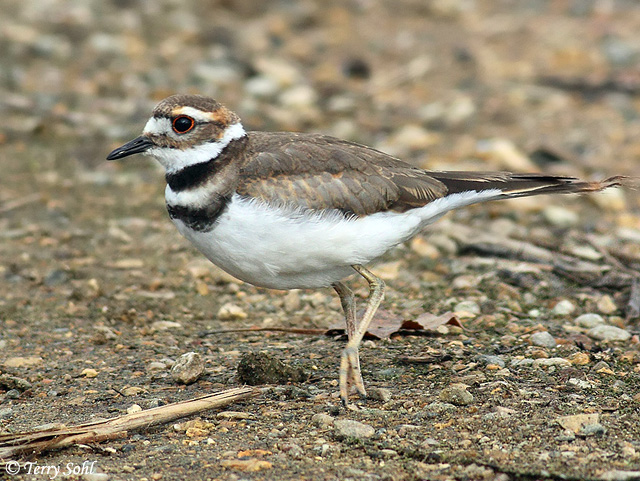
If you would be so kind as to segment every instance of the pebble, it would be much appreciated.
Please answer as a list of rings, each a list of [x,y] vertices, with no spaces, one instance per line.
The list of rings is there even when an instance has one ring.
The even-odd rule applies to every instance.
[[[553,226],[565,228],[575,226],[580,222],[580,218],[576,212],[560,206],[550,205],[543,210],[542,214],[546,221],[553,225]]]
[[[480,314],[481,312],[480,306],[476,302],[472,301],[463,301],[455,305],[454,311],[457,315],[461,317],[468,318],[474,317]]]
[[[13,357],[7,358],[4,362],[4,366],[13,368],[28,367],[38,365],[42,363],[43,359],[38,356],[29,356],[27,357]]]
[[[472,394],[468,392],[466,386],[458,384],[456,385],[452,385],[444,389],[440,392],[439,399],[444,402],[450,403],[457,406],[462,406],[471,404],[475,400]]]
[[[283,302],[283,306],[286,312],[291,313],[297,311],[301,308],[301,299],[300,294],[298,290],[290,290],[284,297]]]
[[[597,303],[597,307],[600,312],[606,315],[611,314],[617,311],[617,307],[612,298],[608,295],[603,295]]]
[[[139,412],[143,411],[142,410],[141,406],[137,404],[134,404],[129,407],[126,409],[127,414],[133,414]]]
[[[601,315],[594,313],[586,313],[577,317],[574,321],[574,323],[582,327],[587,328],[592,328],[598,325],[605,324],[605,320]]]
[[[81,479],[84,481],[108,481],[110,476],[106,473],[96,472],[92,473],[86,473],[82,475]]]
[[[328,427],[333,425],[335,418],[327,414],[322,413],[318,413],[313,415],[310,421],[315,425],[319,427]]]
[[[428,413],[440,414],[449,412],[453,412],[457,409],[455,405],[451,403],[447,402],[443,402],[435,401],[425,406],[425,411]]]
[[[361,440],[372,437],[375,433],[374,427],[357,421],[345,419],[339,419],[334,421],[335,434],[341,439],[349,438],[353,438]]]
[[[504,368],[505,366],[505,362],[502,356],[494,355],[481,355],[477,358],[488,365],[496,365],[500,367],[500,368]]]
[[[586,365],[590,363],[591,359],[590,355],[586,352],[578,352],[571,354],[568,359],[571,364],[579,366]]]
[[[234,304],[230,303],[225,303],[218,311],[217,315],[218,319],[223,320],[242,320],[247,318],[248,314],[240,307]]]
[[[390,401],[392,397],[392,393],[391,390],[384,388],[374,387],[369,389],[368,390],[368,397],[372,399],[381,401],[386,402]]]
[[[242,356],[237,367],[237,377],[239,382],[250,385],[277,384],[286,384],[290,382],[303,382],[308,378],[308,374],[300,367],[290,366],[270,354],[258,352],[259,353],[247,353]]]
[[[611,470],[605,472],[600,475],[599,479],[602,481],[632,481],[640,479],[640,471],[629,471],[615,470]]]
[[[605,325],[599,325],[592,328],[587,331],[587,335],[595,339],[607,341],[625,341],[631,338],[631,334],[627,330],[619,328],[615,326]]]
[[[11,417],[13,413],[13,409],[10,407],[3,407],[5,408],[0,408],[0,419],[5,419]]]
[[[494,138],[478,141],[476,148],[478,153],[483,157],[487,157],[495,162],[498,167],[513,171],[520,171],[524,172],[537,170],[535,164],[531,161],[529,157],[520,150],[515,145],[511,140],[504,138]]]
[[[590,382],[584,379],[572,378],[570,378],[567,382],[567,384],[579,389],[590,389],[594,387],[593,383]]]
[[[552,367],[550,366],[562,368],[570,367],[571,363],[566,359],[558,357],[554,357],[556,358],[536,359],[534,360],[533,365],[535,367]]]
[[[605,427],[599,423],[594,423],[588,424],[583,425],[577,434],[581,436],[585,436],[603,435],[606,431]]]
[[[541,331],[543,332],[538,332],[531,335],[530,339],[533,344],[537,346],[549,348],[555,348],[557,344],[555,339],[550,333],[546,331]]]
[[[167,365],[165,363],[157,361],[153,361],[147,366],[147,370],[150,372],[163,371],[167,369]]]
[[[177,382],[183,384],[191,384],[204,374],[204,362],[199,354],[195,352],[189,352],[182,355],[176,362],[171,370],[171,377]]]
[[[5,399],[18,399],[20,396],[20,391],[16,389],[9,389],[5,394]]]
[[[16,389],[20,391],[31,389],[32,385],[29,381],[18,377],[7,374],[0,374],[0,386],[10,389]]]
[[[576,307],[571,301],[567,300],[561,300],[556,304],[552,310],[553,315],[558,316],[566,316],[570,314],[575,311]]]

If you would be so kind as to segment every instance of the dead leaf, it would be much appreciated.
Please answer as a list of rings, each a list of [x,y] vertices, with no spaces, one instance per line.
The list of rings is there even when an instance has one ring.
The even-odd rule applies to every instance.
[[[389,311],[384,309],[379,309],[366,332],[365,338],[374,339],[387,339],[396,334],[401,334],[401,331],[413,331],[414,334],[421,333],[428,333],[437,332],[437,328],[443,325],[451,325],[463,327],[457,317],[453,313],[448,312],[438,316],[430,313],[423,313],[414,320],[405,320]],[[336,335],[345,334],[344,324],[331,326],[326,332],[327,335]]]
[[[594,424],[599,422],[599,413],[590,413],[588,414],[583,414],[564,416],[558,418],[557,421],[560,426],[574,433],[578,433],[585,425]]]

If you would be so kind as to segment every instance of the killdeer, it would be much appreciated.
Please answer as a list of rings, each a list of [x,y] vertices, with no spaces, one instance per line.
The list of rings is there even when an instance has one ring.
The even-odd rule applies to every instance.
[[[366,395],[359,364],[359,345],[383,297],[384,282],[364,267],[393,247],[409,239],[450,210],[485,201],[555,193],[595,192],[619,184],[621,178],[613,177],[600,182],[587,182],[571,177],[501,172],[448,172],[422,170],[377,150],[351,142],[316,134],[245,131],[238,115],[211,98],[192,95],[175,95],[165,99],[156,106],[141,136],[112,151],[106,159],[113,160],[140,153],[154,157],[165,168],[167,185],[165,195],[168,212],[178,231],[212,262],[239,279],[257,286],[278,289],[333,287],[339,296],[346,318],[348,342],[342,353],[339,374],[340,399],[347,405],[350,383],[362,396]],[[369,284],[370,293],[364,315],[357,321],[354,294],[342,281],[354,273],[361,275]]]

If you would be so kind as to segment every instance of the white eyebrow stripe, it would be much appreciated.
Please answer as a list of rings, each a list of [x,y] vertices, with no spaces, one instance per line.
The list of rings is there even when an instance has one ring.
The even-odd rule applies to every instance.
[[[173,116],[185,115],[191,117],[198,122],[206,122],[219,121],[219,119],[215,118],[212,112],[206,112],[187,106],[183,106],[173,110],[172,113]]]

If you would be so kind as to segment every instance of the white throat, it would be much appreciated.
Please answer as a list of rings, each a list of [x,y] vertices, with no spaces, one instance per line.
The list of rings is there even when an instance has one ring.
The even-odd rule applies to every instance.
[[[166,173],[173,173],[181,170],[189,166],[205,162],[217,158],[226,146],[232,141],[244,137],[246,133],[241,123],[239,122],[227,127],[222,137],[215,141],[202,144],[183,150],[166,147],[152,147],[144,153],[154,158],[165,168]],[[152,133],[164,131],[171,131],[170,119],[151,118],[145,126],[144,133]]]

